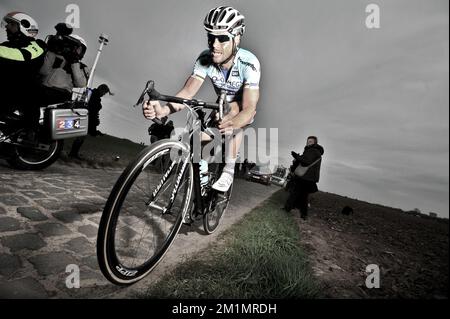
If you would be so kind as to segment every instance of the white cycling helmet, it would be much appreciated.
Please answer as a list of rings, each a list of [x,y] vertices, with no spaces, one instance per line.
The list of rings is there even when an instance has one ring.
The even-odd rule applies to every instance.
[[[221,6],[211,10],[206,16],[204,22],[204,27],[207,32],[212,33],[222,33],[227,32],[233,36],[242,35],[245,31],[244,16],[237,10],[229,6]]]
[[[20,29],[20,32],[26,36],[30,37],[34,37],[38,34],[38,30],[39,31],[37,22],[30,16],[24,13],[20,12],[11,12],[4,16],[2,22],[2,27],[6,27],[7,23],[14,22],[18,24]]]

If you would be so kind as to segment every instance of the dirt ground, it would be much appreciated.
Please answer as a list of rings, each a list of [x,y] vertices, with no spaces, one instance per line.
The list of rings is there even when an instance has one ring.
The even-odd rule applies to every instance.
[[[433,218],[423,215],[407,213],[400,210],[367,203],[328,193],[319,192],[311,196],[309,218],[305,221],[299,218],[299,213],[296,209],[290,212],[296,216],[301,234],[301,241],[308,254],[317,277],[323,285],[324,298],[404,298],[437,299],[448,298],[449,244],[449,225],[448,220]],[[380,288],[366,288],[366,279],[370,273],[366,271],[366,267],[371,264],[378,265],[380,272]],[[353,208],[353,214],[344,215],[340,212],[345,205]]]

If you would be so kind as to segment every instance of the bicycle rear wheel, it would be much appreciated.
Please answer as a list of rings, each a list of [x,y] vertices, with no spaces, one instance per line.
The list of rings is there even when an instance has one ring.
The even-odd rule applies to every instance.
[[[207,211],[203,217],[203,223],[204,229],[207,234],[212,234],[217,228],[219,224],[221,219],[227,208],[230,200],[233,186],[233,183],[227,192],[223,193],[211,189],[210,199],[209,204]],[[209,165],[210,176],[211,180],[211,185],[219,178],[223,168],[223,165],[214,163]]]
[[[193,171],[189,159],[189,151],[182,143],[165,140],[156,143],[143,150],[133,162],[129,164],[116,183],[108,199],[100,222],[97,243],[97,255],[101,271],[109,281],[119,285],[127,285],[135,283],[147,275],[158,263],[163,257],[176,237],[188,208],[192,191],[193,179]]]

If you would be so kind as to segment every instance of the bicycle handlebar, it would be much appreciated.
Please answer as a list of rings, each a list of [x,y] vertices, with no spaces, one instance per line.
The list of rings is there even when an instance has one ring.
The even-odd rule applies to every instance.
[[[185,104],[192,107],[200,107],[215,110],[219,110],[219,115],[221,119],[223,115],[224,104],[226,100],[226,91],[222,91],[219,99],[219,103],[208,103],[200,100],[192,99],[185,99],[178,97],[160,94],[154,87],[154,80],[149,80],[146,85],[142,93],[134,107],[138,106],[143,103],[146,95],[147,95],[150,100],[158,100],[168,102],[170,103]],[[151,120],[158,124],[162,124],[161,120],[157,118]]]

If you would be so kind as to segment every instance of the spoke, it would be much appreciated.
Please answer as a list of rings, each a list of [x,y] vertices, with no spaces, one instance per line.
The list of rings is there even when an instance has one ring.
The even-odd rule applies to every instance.
[[[135,187],[145,195],[149,197],[151,195],[147,193],[146,193],[144,189],[143,191],[143,187],[139,186],[138,182],[137,184],[136,182]],[[148,175],[146,179],[149,180],[149,179]],[[146,174],[148,174],[147,172]],[[148,188],[150,188],[149,186]]]
[[[138,243],[137,246],[140,246],[141,241],[142,243],[143,234],[146,228],[146,224],[144,224],[144,227],[141,233],[141,235]],[[137,257],[137,248],[136,250],[136,256],[132,261],[132,266],[134,266],[134,263]]]

